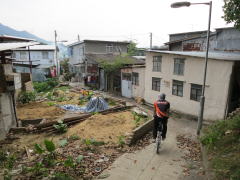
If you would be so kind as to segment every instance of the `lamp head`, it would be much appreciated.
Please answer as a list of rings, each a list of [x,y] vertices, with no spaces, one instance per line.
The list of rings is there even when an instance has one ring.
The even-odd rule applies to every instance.
[[[184,7],[188,7],[192,4],[189,2],[185,1],[183,2],[176,2],[171,4],[171,8],[177,8]]]

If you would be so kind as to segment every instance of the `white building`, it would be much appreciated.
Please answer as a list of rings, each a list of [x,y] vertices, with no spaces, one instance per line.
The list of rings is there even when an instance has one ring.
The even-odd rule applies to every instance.
[[[15,64],[14,62],[16,70],[22,72],[29,72],[29,68],[18,68],[17,64],[26,64],[30,65],[31,63],[36,66],[37,64],[37,69],[40,71],[44,72],[47,76],[49,73],[49,68],[55,65],[54,58],[55,47],[52,45],[37,45],[33,46],[29,46],[29,50],[28,51],[28,47],[24,48],[15,49],[12,56],[16,59]]]
[[[149,50],[146,54],[145,88],[145,92],[144,99],[151,104],[155,101],[160,93],[164,93],[167,95],[167,99],[171,104],[171,109],[187,114],[195,116],[198,116],[199,108],[200,107],[199,102],[202,88],[205,52],[158,51],[154,50]],[[228,113],[232,111],[240,105],[240,53],[209,52],[209,57],[206,82],[205,95],[204,119],[214,120],[225,118]]]

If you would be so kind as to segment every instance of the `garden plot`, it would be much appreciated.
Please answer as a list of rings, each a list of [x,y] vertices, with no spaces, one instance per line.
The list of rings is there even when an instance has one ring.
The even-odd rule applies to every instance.
[[[0,154],[4,160],[0,165],[5,171],[5,176],[10,177],[11,176],[16,179],[41,179],[45,177],[45,179],[60,179],[64,177],[75,179],[91,179],[95,176],[98,176],[104,169],[108,168],[111,163],[124,152],[129,152],[143,147],[149,144],[148,137],[144,138],[138,145],[130,147],[126,146],[126,136],[132,132],[135,128],[146,121],[148,119],[129,111],[115,112],[104,115],[96,113],[84,121],[72,127],[68,127],[67,132],[61,134],[49,133],[20,135],[18,139],[14,141],[9,145],[4,145],[0,150]]]
[[[46,121],[50,121],[55,120],[65,115],[66,113],[71,114],[71,113],[64,110],[60,108],[60,106],[68,104],[80,106],[82,106],[86,105],[93,94],[93,92],[92,91],[90,95],[83,94],[83,92],[79,91],[74,91],[67,87],[63,87],[65,88],[57,88],[51,91],[43,93],[38,93],[36,96],[36,101],[32,101],[28,103],[23,103],[25,104],[19,103],[17,106],[17,115],[19,120],[42,119],[46,119]],[[110,108],[115,106],[118,105],[114,100],[108,99],[109,105]],[[72,113],[76,114],[76,112],[72,112]],[[82,114],[78,112],[77,114]]]

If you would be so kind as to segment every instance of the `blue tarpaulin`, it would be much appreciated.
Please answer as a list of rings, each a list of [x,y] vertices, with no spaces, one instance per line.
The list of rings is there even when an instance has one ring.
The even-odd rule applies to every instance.
[[[108,109],[108,103],[101,97],[92,97],[89,102],[86,106],[82,107],[75,105],[73,105],[69,104],[60,106],[62,109],[75,112],[88,112],[86,113],[94,112],[98,112]]]

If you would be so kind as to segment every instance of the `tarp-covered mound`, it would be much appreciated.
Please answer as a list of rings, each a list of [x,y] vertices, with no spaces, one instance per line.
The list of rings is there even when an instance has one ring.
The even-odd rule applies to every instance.
[[[85,107],[81,107],[74,105],[69,105],[71,104],[61,106],[59,106],[63,109],[75,112],[89,112],[87,113],[94,112],[98,112],[108,109],[108,103],[101,97],[92,97],[88,103]]]

